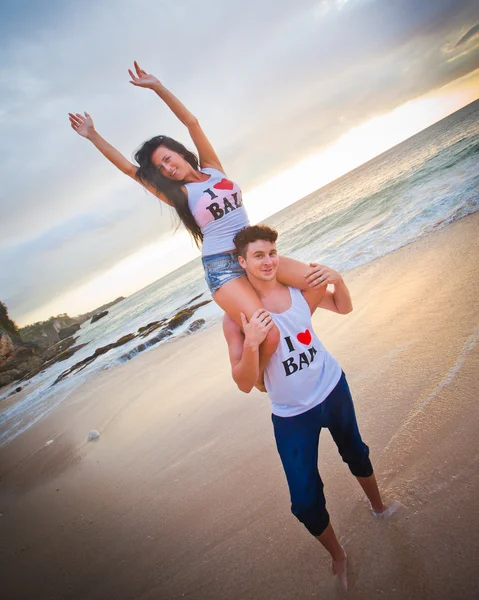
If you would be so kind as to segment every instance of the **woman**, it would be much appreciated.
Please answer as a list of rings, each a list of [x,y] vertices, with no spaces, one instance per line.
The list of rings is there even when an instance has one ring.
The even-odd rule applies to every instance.
[[[144,143],[134,156],[139,166],[132,163],[97,133],[89,113],[83,115],[68,113],[72,128],[80,135],[90,140],[105,157],[124,173],[137,181],[161,200],[175,209],[179,217],[194,239],[198,247],[202,246],[202,258],[207,284],[216,303],[241,327],[241,312],[249,319],[262,307],[257,294],[246,278],[238,262],[233,241],[235,234],[249,223],[242,201],[241,191],[237,184],[227,179],[219,159],[194,116],[156,77],[143,71],[135,61],[136,74],[129,70],[132,85],[154,90],[181,122],[186,126],[198,152],[199,160],[180,143],[165,136],[157,136]],[[322,285],[322,270],[316,265],[307,266],[290,258],[281,257],[277,277],[282,283],[301,289]],[[279,331],[273,326],[269,315],[263,315],[264,326],[268,329],[268,334],[260,349],[260,376],[279,342]]]

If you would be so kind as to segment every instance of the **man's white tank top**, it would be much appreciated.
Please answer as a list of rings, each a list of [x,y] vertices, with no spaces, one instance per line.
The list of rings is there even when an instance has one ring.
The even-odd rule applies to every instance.
[[[188,205],[193,216],[200,227],[204,237],[202,247],[202,255],[205,256],[229,251],[235,248],[233,238],[240,230],[249,225],[249,221],[245,210],[243,206],[241,190],[237,184],[227,179],[223,173],[213,168],[205,168],[200,171],[209,175],[209,180],[185,184],[188,196]]]
[[[342,373],[341,367],[335,358],[329,354],[313,331],[309,306],[299,290],[289,287],[291,298],[291,307],[282,313],[270,313],[281,334],[281,338],[278,348],[271,358],[265,370],[265,386],[271,401],[273,414],[283,417],[291,417],[305,412],[324,401],[338,383]]]

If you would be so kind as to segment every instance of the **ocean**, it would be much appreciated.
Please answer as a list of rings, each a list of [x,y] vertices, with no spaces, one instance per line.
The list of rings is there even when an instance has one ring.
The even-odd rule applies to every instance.
[[[265,220],[280,232],[279,253],[307,262],[315,261],[323,263],[343,273],[381,257],[479,209],[479,104],[478,100]],[[28,392],[18,402],[11,404],[0,413],[0,446],[6,444],[63,402],[67,402],[71,391],[96,371],[113,368],[127,360],[135,360],[138,339],[101,355],[88,366],[52,386],[61,373],[93,353],[95,349],[109,344],[151,322],[172,316],[194,298],[200,296],[195,302],[200,302],[209,298],[200,259],[196,259],[146,287],[109,309],[109,315],[93,324],[85,322],[77,334],[77,344],[88,344],[67,360],[53,365],[27,382],[18,383]],[[179,336],[190,335],[188,328],[192,321],[204,319],[204,328],[218,322],[222,315],[220,309],[212,302],[200,308],[168,338],[158,343],[167,344]],[[0,402],[12,391],[10,386],[0,396]]]

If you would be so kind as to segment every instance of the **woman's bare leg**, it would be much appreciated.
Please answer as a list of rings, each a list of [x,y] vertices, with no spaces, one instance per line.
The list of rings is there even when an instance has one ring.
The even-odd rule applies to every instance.
[[[248,320],[250,319],[256,310],[263,308],[262,304],[255,290],[246,277],[240,277],[229,282],[222,286],[214,293],[213,298],[216,303],[241,327],[242,325],[240,313],[244,313]],[[280,332],[275,324],[259,348],[259,383],[263,382],[264,370],[270,358],[276,350],[280,340]]]
[[[306,281],[306,276],[312,272],[313,268],[309,265],[288,257],[282,256],[279,257],[279,263],[277,273],[277,280],[284,284],[298,289],[304,291],[311,289],[310,282]],[[326,290],[326,286],[324,286],[324,290]]]

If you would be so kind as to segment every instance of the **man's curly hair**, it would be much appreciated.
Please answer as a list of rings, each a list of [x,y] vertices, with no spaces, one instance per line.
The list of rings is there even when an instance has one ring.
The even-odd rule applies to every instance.
[[[272,243],[276,242],[278,235],[277,231],[265,225],[256,225],[254,226],[249,226],[239,231],[234,238],[234,243],[239,254],[244,258],[246,258],[247,249],[249,244],[259,240],[267,241]]]

